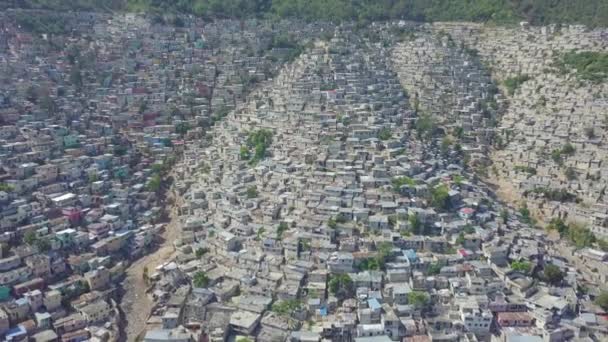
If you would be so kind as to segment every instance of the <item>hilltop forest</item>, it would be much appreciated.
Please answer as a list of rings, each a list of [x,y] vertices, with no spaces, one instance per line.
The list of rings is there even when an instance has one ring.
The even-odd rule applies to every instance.
[[[592,26],[608,26],[608,0],[586,0],[582,1],[562,0],[107,0],[103,1],[91,0],[8,0],[1,3],[0,8],[20,8],[62,10],[89,10],[128,11],[158,13],[190,14],[213,18],[246,18],[250,17],[273,18],[295,18],[307,20],[329,20],[334,21],[353,20],[364,21],[398,19],[421,21],[460,21],[491,22],[499,24],[514,23],[523,20],[540,25],[552,23],[577,23]]]

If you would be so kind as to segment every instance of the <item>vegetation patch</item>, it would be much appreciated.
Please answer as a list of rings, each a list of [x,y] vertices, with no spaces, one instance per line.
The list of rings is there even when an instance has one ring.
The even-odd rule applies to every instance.
[[[605,249],[606,245],[605,241],[597,239],[595,235],[587,228],[577,225],[568,224],[559,218],[552,219],[547,227],[548,230],[553,230],[559,233],[561,238],[566,239],[576,247],[579,248],[592,247],[595,243],[599,244],[600,248]]]
[[[581,52],[571,51],[561,56],[556,65],[560,71],[564,73],[570,70],[574,70],[577,76],[581,79],[599,83],[605,81],[608,77],[608,53],[604,52]]]
[[[388,140],[392,138],[392,134],[390,129],[388,128],[383,128],[379,131],[378,136],[378,138],[381,140]]]
[[[527,274],[531,271],[533,265],[529,262],[525,261],[521,260],[523,261],[513,261],[511,264],[511,269],[515,271],[521,272]]]
[[[330,293],[337,297],[338,299],[343,300],[352,297],[354,290],[354,283],[348,274],[339,274],[331,277],[329,284],[329,289]]]
[[[299,310],[303,308],[303,304],[301,301],[297,300],[282,300],[284,301],[275,302],[272,306],[271,310],[281,316],[290,316],[292,312]]]
[[[54,13],[37,13],[35,16],[30,13],[18,12],[15,16],[15,20],[17,24],[27,31],[39,34],[67,34],[70,30],[65,19],[62,15]]]
[[[400,192],[400,188],[405,185],[413,186],[417,185],[415,180],[411,178],[406,176],[401,176],[403,177],[397,177],[392,179],[391,183],[392,187],[392,190],[396,192]]]
[[[408,294],[408,304],[412,305],[413,306],[417,309],[421,309],[428,305],[430,301],[430,299],[427,293],[419,291],[413,291],[409,293]]]
[[[587,0],[583,1],[561,0],[445,0],[439,1],[417,0],[258,0],[108,0],[104,1],[88,0],[23,0],[17,1],[0,2],[0,9],[11,7],[50,9],[63,11],[68,10],[95,10],[106,11],[124,10],[164,15],[173,14],[190,14],[210,18],[291,18],[309,20],[324,20],[335,21],[356,20],[364,23],[368,21],[399,19],[418,21],[466,21],[514,24],[525,19],[534,25],[543,25],[559,23],[578,23],[590,26],[608,26],[608,6],[604,0]]]
[[[449,191],[448,187],[444,185],[441,185],[436,187],[431,190],[430,202],[431,206],[438,210],[446,210],[450,207],[449,195]]]
[[[527,197],[530,194],[537,194],[541,195],[545,198],[552,201],[556,201],[564,203],[565,202],[579,202],[578,197],[574,194],[570,193],[567,189],[552,189],[544,187],[537,187],[530,191],[524,191],[523,195]]]
[[[422,140],[430,140],[433,136],[436,128],[436,124],[434,120],[431,116],[427,114],[422,114],[417,120],[415,124],[415,128],[416,132],[418,138]]]
[[[516,90],[520,88],[522,84],[530,80],[530,76],[525,74],[521,75],[520,75],[506,79],[503,83],[508,92],[509,95],[514,95],[516,91]]]
[[[241,160],[248,160],[250,165],[254,165],[266,157],[267,150],[271,143],[273,134],[272,131],[265,129],[260,129],[250,133],[246,141],[246,144],[240,148],[240,156]]]
[[[204,288],[208,286],[210,281],[205,272],[199,271],[194,274],[193,279],[193,286],[196,288]]]
[[[522,172],[527,173],[531,175],[536,175],[537,171],[536,168],[535,168],[528,166],[526,166],[518,165],[514,167],[514,170],[518,172]]]

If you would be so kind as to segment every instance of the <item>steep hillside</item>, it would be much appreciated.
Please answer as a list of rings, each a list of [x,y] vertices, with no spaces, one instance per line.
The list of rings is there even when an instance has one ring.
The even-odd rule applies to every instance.
[[[563,23],[578,23],[593,26],[608,26],[608,2],[601,0],[571,1],[565,0],[437,0],[433,1],[423,0],[113,0],[105,1],[83,0],[14,0],[2,2],[0,7],[37,8],[57,10],[122,10],[161,13],[179,13],[218,17],[286,17],[310,20],[375,20],[402,19],[420,21],[460,21],[512,23],[522,20],[527,20],[534,24]]]
[[[510,29],[476,25],[436,24],[434,30],[448,33],[456,42],[465,42],[469,49],[475,49],[500,85],[508,101],[508,107],[499,123],[496,147],[493,154],[494,166],[490,172],[504,192],[515,196],[509,199],[526,204],[536,210],[537,216],[547,220],[558,217],[583,224],[599,235],[607,235],[608,199],[605,195],[608,179],[607,169],[608,157],[605,147],[608,142],[608,85],[606,81],[608,75],[606,30],[584,31],[578,28],[561,29],[554,27]]]

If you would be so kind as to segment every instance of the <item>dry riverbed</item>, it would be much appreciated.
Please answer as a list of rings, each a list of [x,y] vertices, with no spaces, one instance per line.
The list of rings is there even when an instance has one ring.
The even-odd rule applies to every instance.
[[[162,236],[162,244],[153,252],[141,258],[133,263],[126,271],[126,277],[123,283],[124,294],[120,306],[124,313],[126,322],[125,331],[126,341],[136,341],[138,336],[143,333],[148,318],[154,306],[154,303],[147,293],[148,286],[143,276],[145,268],[152,274],[156,267],[172,259],[174,252],[173,242],[179,235],[179,229],[178,216],[172,208],[170,215],[170,221],[166,226]]]

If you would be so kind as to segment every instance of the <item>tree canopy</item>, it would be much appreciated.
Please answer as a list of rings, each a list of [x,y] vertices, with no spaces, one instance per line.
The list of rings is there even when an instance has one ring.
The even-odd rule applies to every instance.
[[[418,291],[413,291],[409,293],[408,294],[408,303],[418,309],[420,309],[424,307],[428,304],[430,300],[428,295],[426,293]]]
[[[608,311],[608,292],[601,292],[600,295],[595,298],[595,304],[599,306],[603,309]]]
[[[194,287],[198,288],[202,288],[206,287],[209,283],[209,279],[205,273],[201,271],[198,272],[193,275],[193,283]]]
[[[559,267],[552,264],[549,264],[545,266],[543,273],[543,277],[545,281],[554,285],[558,285],[562,281],[564,276],[563,272],[559,269]]]
[[[333,21],[356,20],[368,21],[375,20],[401,19],[419,21],[464,21],[506,23],[515,23],[524,19],[534,24],[565,23],[578,23],[593,26],[608,26],[608,2],[601,0],[574,1],[566,0],[441,0],[434,1],[424,0],[110,0],[106,1],[84,0],[24,0],[16,2],[10,2],[3,7],[13,7],[64,10],[124,10],[138,12],[147,12],[164,15],[182,13],[208,17],[231,18],[262,17],[294,18],[309,20],[329,20]]]
[[[354,284],[352,280],[348,274],[340,274],[332,276],[329,282],[329,289],[331,293],[341,300],[349,298],[353,295],[354,289]]]
[[[450,205],[449,196],[449,190],[446,185],[441,185],[431,189],[430,203],[436,210],[443,210],[448,209]]]
[[[272,311],[282,316],[288,316],[293,312],[297,310],[300,310],[303,306],[302,302],[298,300],[283,300],[285,301],[281,301],[275,302],[272,306]]]
[[[249,137],[248,135],[245,146],[241,146],[239,153],[242,160],[248,160],[251,165],[255,164],[266,157],[266,152],[272,141],[273,132],[269,130],[265,129],[259,129],[259,130],[249,133]]]
[[[513,261],[511,264],[511,269],[515,271],[518,271],[524,273],[528,273],[530,272],[532,268],[532,264],[529,262],[521,260],[522,261]]]

